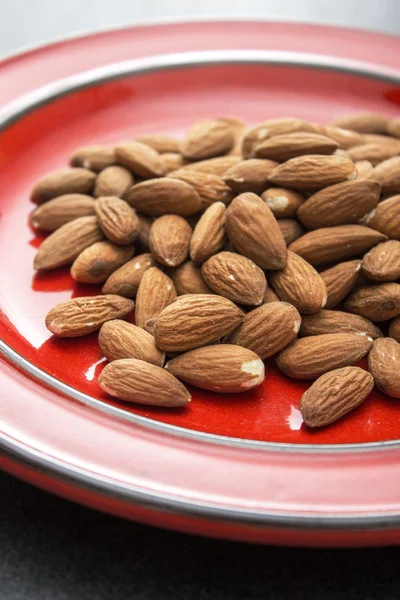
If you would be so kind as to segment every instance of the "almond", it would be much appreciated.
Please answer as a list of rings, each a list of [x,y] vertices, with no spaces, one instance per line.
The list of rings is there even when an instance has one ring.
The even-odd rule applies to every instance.
[[[332,125],[346,129],[352,130],[361,133],[385,133],[387,124],[389,120],[385,117],[378,114],[365,112],[356,114],[345,115],[335,120]]]
[[[333,153],[334,156],[338,156],[351,160],[351,158],[349,154],[346,150],[340,148],[336,150]]]
[[[328,125],[322,127],[321,133],[337,142],[341,148],[346,150],[352,147],[363,143],[363,136],[359,133],[346,129],[338,127],[332,125]]]
[[[108,241],[101,241],[94,244],[83,250],[75,260],[71,268],[71,276],[77,281],[84,283],[102,283],[116,270],[129,260],[134,255],[134,250],[133,246],[118,246]]]
[[[400,138],[400,118],[394,118],[389,121],[386,126],[386,133],[387,133],[397,138]]]
[[[315,314],[304,316],[301,324],[300,333],[301,336],[311,336],[335,333],[354,333],[367,336],[374,339],[383,335],[380,329],[370,321],[361,316],[336,310],[322,310]]]
[[[384,161],[375,167],[369,177],[374,180],[378,181],[381,185],[383,194],[393,193],[398,194],[400,193],[400,156],[397,156]]]
[[[145,272],[154,266],[155,262],[150,253],[144,253],[128,261],[121,267],[115,271],[109,276],[102,289],[102,293],[107,294],[118,294],[118,295],[130,298],[135,298],[141,280]]]
[[[377,322],[384,321],[397,317],[400,313],[400,284],[396,283],[381,283],[383,284],[370,285],[361,287],[349,295],[344,304],[346,310],[353,313],[360,315]]]
[[[156,344],[159,348],[168,352],[182,352],[215,342],[223,337],[243,322],[244,314],[234,303],[227,299],[217,295],[193,294],[178,297],[176,301],[165,308],[159,315],[156,321],[154,332]]]
[[[388,334],[389,336],[390,337],[394,339],[398,342],[400,342],[400,316],[398,316],[391,321]]]
[[[286,262],[286,244],[276,219],[267,205],[257,195],[250,193],[240,195],[233,200],[226,213],[226,230],[230,240],[239,251],[262,267],[269,269],[282,269]]]
[[[394,137],[384,134],[364,134],[363,139],[365,143],[372,143],[381,144],[392,148],[396,148],[399,152],[400,148],[400,141]]]
[[[283,270],[270,273],[270,282],[273,288],[281,300],[288,302],[295,306],[300,313],[314,313],[321,310],[325,305],[327,298],[327,292],[325,284],[322,278],[314,268],[302,258],[292,252],[288,251],[287,262]]]
[[[306,155],[291,159],[275,168],[269,176],[270,183],[302,190],[315,189],[319,189],[344,181],[355,179],[357,174],[354,164],[351,160],[338,156],[310,155]]]
[[[169,173],[169,177],[183,181],[190,185],[199,195],[203,208],[205,208],[216,202],[222,202],[225,204],[229,204],[233,196],[231,189],[226,184],[221,177],[217,175],[204,173],[204,172],[181,169],[175,172]]]
[[[374,168],[372,164],[368,161],[366,160],[362,160],[360,161],[355,161],[355,165],[357,172],[357,178],[358,180],[363,179],[368,179],[372,172]]]
[[[299,193],[289,189],[272,187],[263,192],[261,197],[266,203],[276,218],[291,217],[295,217],[299,208],[304,203],[304,196]]]
[[[105,322],[114,319],[120,319],[124,317],[134,309],[134,302],[116,295],[104,295],[102,296],[94,296],[75,298],[59,304],[52,308],[47,315],[45,320],[47,329],[56,336],[61,337],[77,337],[86,335],[100,329]]]
[[[185,161],[183,157],[180,153],[173,153],[169,152],[162,155],[161,158],[165,174],[167,174],[173,171],[181,169],[185,165]]]
[[[353,181],[349,181],[333,185],[320,190],[313,195],[300,206],[297,214],[300,221],[309,229],[317,229],[323,227],[356,223],[368,212],[378,205],[380,197],[381,187],[378,182],[371,180],[361,180],[357,179]]]
[[[128,142],[120,143],[115,148],[116,158],[118,163],[140,177],[146,178],[161,177],[164,173],[164,168],[159,153],[149,146],[137,141],[130,141]]]
[[[106,393],[125,401],[146,405],[162,407],[182,407],[191,401],[191,396],[187,389],[169,372],[159,367],[140,360],[130,358],[113,361],[104,368],[99,378],[99,385]]]
[[[268,179],[269,175],[277,165],[276,161],[257,159],[249,159],[238,163],[226,171],[223,179],[232,191],[236,193],[250,192],[259,193],[265,190],[269,184]]]
[[[361,267],[361,261],[357,260],[340,263],[320,273],[321,278],[324,280],[327,291],[327,301],[325,307],[327,310],[336,307],[350,292],[356,283]]]
[[[237,163],[241,162],[242,158],[238,156],[234,156],[226,155],[228,156],[223,156],[187,164],[183,168],[183,170],[193,171],[197,171],[223,177],[226,172]]]
[[[210,258],[203,264],[201,269],[203,277],[207,285],[218,294],[235,302],[246,305],[257,305],[261,304],[267,284],[264,273],[253,261],[241,255],[230,252],[221,252]]]
[[[109,196],[107,197],[102,197],[97,200],[95,209],[99,224],[104,234],[112,243],[123,245],[129,245],[137,238],[139,231],[139,221],[134,210],[124,201],[115,196]]]
[[[356,256],[365,252],[377,244],[387,239],[384,235],[369,228],[358,225],[343,225],[334,227],[318,229],[307,233],[298,239],[290,245],[289,249],[301,256],[308,262],[313,265],[322,265],[327,264]]]
[[[106,322],[101,328],[99,334],[99,343],[101,351],[110,363],[113,360],[132,358],[140,360],[162,367],[165,360],[165,354],[156,347],[154,337],[146,331],[132,324],[122,320],[116,319]]]
[[[225,122],[229,127],[233,135],[234,139],[234,145],[230,151],[228,156],[242,156],[241,150],[243,137],[247,128],[246,123],[241,119],[234,117],[219,117],[218,120]]]
[[[94,190],[94,195],[96,198],[101,197],[116,196],[122,198],[127,191],[134,185],[134,179],[130,171],[118,165],[114,165],[106,168],[99,173],[96,179]]]
[[[277,294],[269,287],[267,287],[265,291],[263,299],[262,304],[267,304],[273,302],[279,302],[280,300]]]
[[[258,158],[268,159],[279,162],[283,162],[295,157],[308,154],[318,154],[320,155],[331,154],[340,146],[337,142],[326,136],[311,132],[296,132],[270,137],[257,145],[254,150],[254,155]]]
[[[370,142],[371,143],[366,143],[353,147],[348,151],[350,156],[353,161],[361,161],[365,160],[370,162],[374,166],[382,162],[399,154],[399,150],[389,144],[385,144]]]
[[[141,328],[146,329],[149,333],[153,333],[154,325],[155,320],[162,311],[176,299],[177,294],[172,280],[164,273],[160,269],[153,267],[144,273],[139,285],[136,300],[135,322]]]
[[[75,193],[82,194],[87,194],[92,191],[96,177],[95,173],[87,169],[79,168],[70,168],[47,174],[40,180],[35,185],[31,193],[31,200],[37,204],[41,204],[56,197],[67,194]]]
[[[247,131],[243,138],[242,147],[242,151],[244,158],[252,155],[254,149],[261,141],[274,136],[297,132],[300,131],[307,131],[312,132],[316,130],[311,123],[291,117],[266,120],[260,123],[255,127]]]
[[[362,220],[369,227],[378,231],[392,239],[400,240],[400,195],[397,195],[380,202],[377,207],[367,214],[366,214]]]
[[[376,387],[382,392],[387,395],[394,398],[400,398],[400,345],[396,340],[389,338],[380,338],[375,341],[368,356],[368,368],[374,379]]]
[[[156,151],[161,154],[168,153],[180,153],[180,142],[175,138],[171,136],[166,135],[154,134],[147,134],[139,137],[135,140],[152,148]]]
[[[165,214],[177,214],[183,216],[191,215],[196,213],[202,208],[202,203],[199,195],[195,189],[190,185],[182,180],[168,177],[142,182],[132,187],[124,196],[127,201],[135,208],[146,215],[155,216],[159,216]]]
[[[192,260],[196,263],[201,263],[220,251],[224,245],[225,237],[225,228],[226,210],[224,204],[220,202],[216,202],[207,208],[195,226],[190,242],[190,255]]]
[[[234,142],[234,137],[230,127],[226,122],[218,120],[204,120],[196,123],[189,129],[182,143],[181,150],[184,157],[192,161],[196,161],[225,154],[232,149]]]
[[[238,345],[251,350],[257,354],[261,359],[266,359],[279,351],[286,346],[297,337],[301,322],[301,318],[299,313],[294,306],[287,303],[278,301],[265,304],[253,310],[246,315],[242,324],[224,339],[224,343],[233,344]]]
[[[71,264],[79,255],[84,249],[103,239],[103,234],[95,216],[89,216],[87,217],[81,217],[65,224],[55,231],[43,241],[36,254],[34,260],[34,268],[37,270],[52,269],[62,266]]]
[[[278,368],[286,375],[296,379],[314,379],[327,372],[341,367],[353,365],[361,360],[368,352],[372,345],[372,338],[356,334],[344,333],[336,333],[314,336],[304,337],[293,342],[279,353],[276,360]]]
[[[136,212],[138,218],[139,226],[138,231],[137,244],[141,250],[147,252],[149,249],[150,232],[153,221],[152,219],[146,216]]]
[[[289,245],[297,239],[303,235],[304,235],[305,231],[301,225],[297,220],[293,219],[289,219],[283,218],[285,219],[278,219],[277,221],[280,228],[286,244]]]
[[[192,229],[186,220],[182,216],[169,214],[161,216],[153,222],[150,232],[150,236],[149,243],[151,252],[156,260],[163,265],[171,267],[175,267],[184,262],[189,254],[189,246],[192,234]]]
[[[305,423],[310,427],[319,427],[327,425],[336,421],[361,404],[373,389],[374,383],[372,376],[366,371],[358,367],[344,367],[327,373],[318,378],[302,396],[300,408]]]
[[[82,194],[66,194],[53,199],[37,207],[30,215],[30,222],[33,227],[40,230],[52,232],[69,222],[80,217],[95,215],[95,200],[90,196]]]
[[[174,358],[167,363],[165,368],[179,379],[203,389],[224,393],[238,393],[247,391],[252,388],[261,384],[265,380],[264,365],[261,359],[253,351],[234,345],[215,345],[196,349]]]
[[[400,278],[400,241],[392,240],[381,243],[376,246],[365,255],[363,259],[362,266],[363,271],[368,278],[374,281],[394,281]]]
[[[201,269],[191,261],[187,261],[171,272],[170,275],[175,286],[178,296],[186,294],[213,294],[212,290],[206,284],[201,274]]]
[[[74,152],[70,159],[70,165],[74,167],[82,167],[86,169],[89,169],[95,172],[99,172],[108,167],[116,163],[116,158],[114,148],[103,146],[91,146],[80,148]]]

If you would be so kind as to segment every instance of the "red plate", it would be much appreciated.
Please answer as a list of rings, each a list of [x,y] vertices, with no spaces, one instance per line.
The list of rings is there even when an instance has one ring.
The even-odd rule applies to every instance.
[[[250,123],[269,117],[289,115],[322,122],[350,110],[372,110],[391,116],[400,114],[400,70],[396,70],[400,47],[400,40],[375,34],[321,27],[259,23],[224,23],[219,22],[143,27],[88,36],[39,49],[3,62],[0,162],[0,257],[1,304],[0,333],[4,358],[0,371],[3,454],[2,467],[49,490],[117,514],[165,526],[212,535],[275,543],[334,545],[393,543],[400,541],[400,479],[400,412],[396,402],[374,391],[361,408],[329,428],[311,433],[303,426],[299,409],[300,397],[307,384],[287,379],[268,361],[266,383],[258,390],[235,396],[222,396],[193,389],[193,401],[187,409],[171,411],[113,403],[95,383],[103,365],[95,335],[75,340],[53,340],[44,326],[44,316],[51,306],[72,296],[99,292],[96,288],[73,284],[67,269],[34,276],[31,260],[40,241],[26,222],[32,206],[27,199],[33,183],[47,171],[65,167],[73,148],[96,143],[111,143],[152,131],[180,135],[194,120],[212,115],[238,116]],[[7,106],[7,100],[25,94]],[[386,66],[375,64],[378,56]]]

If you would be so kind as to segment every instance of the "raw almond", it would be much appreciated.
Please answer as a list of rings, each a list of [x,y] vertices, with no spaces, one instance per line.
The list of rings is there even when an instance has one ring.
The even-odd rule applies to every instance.
[[[246,315],[242,324],[224,339],[224,343],[235,344],[251,350],[257,354],[261,359],[265,359],[271,356],[289,344],[296,337],[300,327],[301,322],[301,318],[299,313],[294,306],[285,302],[277,302],[267,303],[253,310]]]
[[[257,305],[261,304],[266,286],[267,285],[264,273],[253,261],[241,255],[230,252],[220,252],[207,260],[202,266],[201,271],[206,284],[217,293],[226,298],[235,302],[246,305]]]
[[[206,284],[201,274],[201,269],[191,261],[187,261],[169,273],[175,286],[178,296],[186,294],[213,294],[212,290]]]
[[[143,182],[134,186],[125,194],[124,198],[138,211],[150,216],[160,216],[164,214],[177,214],[183,216],[187,216],[197,213],[202,207],[202,203],[199,195],[195,189],[190,185],[182,180],[168,177]]]
[[[386,128],[386,133],[387,133],[397,138],[400,138],[400,118],[394,118],[396,119],[392,119],[387,123]]]
[[[354,260],[352,261],[340,263],[320,273],[321,276],[325,283],[327,291],[327,301],[325,307],[327,310],[335,307],[350,293],[357,281],[361,266],[361,260]]]
[[[350,294],[344,304],[345,309],[350,312],[357,314],[376,322],[385,321],[397,317],[400,313],[400,284],[396,283],[381,283],[383,284],[370,285],[361,287]]]
[[[335,120],[331,125],[338,127],[355,131],[361,133],[385,133],[387,124],[389,120],[383,116],[378,114],[365,112],[366,113],[362,113],[345,115]]]
[[[149,246],[150,232],[153,221],[153,219],[139,213],[136,213],[138,219],[139,225],[137,241],[137,244],[142,252],[146,252],[149,250]]]
[[[327,125],[322,127],[321,133],[332,139],[338,143],[341,148],[346,150],[354,146],[362,144],[364,139],[362,135],[356,132],[331,125]]]
[[[231,168],[243,159],[239,156],[233,156],[228,155],[186,164],[182,170],[197,171],[223,177],[226,172]]]
[[[108,167],[116,163],[116,157],[114,148],[103,146],[90,146],[81,148],[74,152],[70,159],[70,165],[74,167],[82,167],[86,169],[89,169],[95,172],[99,172]]]
[[[52,232],[69,222],[77,218],[95,214],[95,200],[90,196],[82,194],[66,194],[53,199],[37,207],[30,215],[30,222],[33,227],[40,230]]]
[[[134,185],[134,177],[126,168],[117,165],[106,168],[99,173],[96,179],[94,190],[94,195],[96,198],[103,197],[116,196],[122,198],[127,191]]]
[[[381,144],[395,149],[400,150],[400,141],[394,137],[388,135],[378,134],[364,134],[363,138],[365,143],[372,143]]]
[[[77,281],[84,283],[102,283],[115,271],[133,257],[134,251],[133,246],[118,246],[108,241],[101,241],[94,244],[83,250],[75,260],[71,268],[71,276]]]
[[[247,158],[252,154],[254,149],[261,141],[274,136],[303,131],[312,132],[316,130],[312,124],[297,118],[289,117],[281,118],[267,120],[260,123],[255,127],[251,129],[243,136],[242,149],[243,156]]]
[[[140,177],[146,178],[161,177],[164,173],[164,168],[159,153],[149,146],[137,141],[130,141],[128,142],[120,143],[115,148],[116,158],[118,163]]]
[[[374,379],[376,387],[382,392],[387,395],[394,398],[400,398],[400,344],[395,340],[391,338],[380,338],[375,341],[368,356],[368,368]]]
[[[296,379],[314,379],[327,372],[341,367],[353,365],[361,360],[368,352],[372,345],[372,338],[356,334],[344,333],[334,333],[300,338],[294,341],[279,353],[276,360],[279,369],[286,375]]]
[[[159,367],[140,360],[130,358],[113,361],[104,368],[99,378],[99,385],[106,393],[125,401],[146,405],[162,407],[182,407],[191,401],[191,396],[187,389],[169,372]]]
[[[400,156],[397,156],[384,161],[375,167],[369,177],[374,180],[378,181],[381,185],[383,194],[387,194],[391,193],[398,194],[400,193]]]
[[[398,342],[400,342],[400,316],[398,316],[391,321],[388,334],[389,336],[390,337],[394,339]]]
[[[61,337],[77,337],[89,334],[100,329],[105,322],[114,319],[120,319],[124,317],[134,309],[134,302],[116,295],[102,295],[76,298],[61,303],[52,308],[47,315],[45,321],[47,329],[56,336]]]
[[[154,266],[155,262],[151,254],[147,253],[144,253],[128,261],[121,267],[115,271],[109,276],[102,289],[102,293],[107,294],[117,294],[129,298],[135,298],[141,280],[145,272]]]
[[[167,363],[165,368],[179,379],[203,389],[224,393],[238,393],[247,391],[252,388],[261,384],[264,380],[265,375],[263,362],[254,352],[236,345],[215,345],[196,349],[174,358]]]
[[[385,200],[379,203],[377,207],[363,217],[362,222],[366,224],[369,227],[378,231],[392,239],[400,240],[400,195],[396,195]]]
[[[368,278],[374,281],[394,281],[400,278],[400,241],[390,240],[377,245],[364,256],[362,264],[363,271]]]
[[[325,306],[327,298],[327,292],[325,284],[318,272],[307,262],[302,258],[292,252],[288,251],[286,265],[283,270],[270,273],[270,282],[274,290],[282,301],[291,303],[301,313],[314,313],[321,310]]]
[[[117,319],[106,322],[101,328],[99,334],[99,344],[102,352],[109,362],[120,359],[133,358],[140,360],[162,367],[165,360],[165,354],[156,347],[154,337],[146,331],[126,321]]]
[[[110,196],[106,197],[102,197],[97,200],[95,209],[99,224],[104,234],[111,242],[121,245],[128,245],[133,243],[137,237],[139,232],[139,220],[134,210],[124,201],[115,196]]]
[[[286,244],[289,245],[297,239],[303,235],[304,235],[305,231],[301,225],[297,220],[293,219],[289,219],[283,218],[285,219],[278,219],[277,221],[280,228]]]
[[[229,156],[242,156],[241,150],[243,137],[245,133],[247,127],[245,122],[241,119],[234,117],[219,117],[218,120],[225,122],[229,127],[233,135],[234,139],[234,144],[232,148],[229,152]]]
[[[230,189],[237,193],[249,192],[260,193],[265,190],[269,184],[268,179],[269,175],[277,165],[276,161],[257,159],[245,160],[236,164],[225,172],[223,179]]]
[[[290,250],[301,256],[308,262],[313,265],[322,265],[336,262],[359,255],[367,251],[378,243],[387,240],[386,236],[369,228],[358,225],[343,225],[335,227],[322,228],[309,232],[299,238],[289,246]]]
[[[71,264],[79,255],[83,250],[104,238],[102,231],[95,216],[87,216],[78,218],[65,224],[55,231],[43,241],[36,254],[34,260],[34,268],[37,270],[53,269],[62,266]]]
[[[321,310],[318,313],[304,316],[301,324],[300,333],[301,336],[311,336],[335,333],[353,333],[366,336],[374,339],[383,335],[380,329],[370,321],[361,316],[336,310]]]
[[[270,209],[259,197],[252,193],[246,193],[240,195],[233,200],[226,213],[226,230],[230,240],[238,250],[263,268],[272,269],[282,269],[286,263],[286,244],[278,224]]]
[[[261,197],[266,203],[276,218],[280,218],[295,217],[299,208],[304,203],[304,196],[301,194],[292,190],[282,188],[272,187],[263,192]]]
[[[257,145],[254,150],[254,157],[268,159],[279,162],[283,162],[295,157],[308,154],[316,154],[320,155],[331,154],[339,147],[339,144],[331,138],[312,132],[296,132],[270,137]]]
[[[164,273],[160,269],[153,267],[144,273],[139,286],[136,299],[136,303],[135,320],[137,325],[153,334],[154,324],[155,320],[165,307],[169,306],[176,298],[177,294],[172,280]]]
[[[273,302],[280,302],[280,300],[277,294],[269,287],[267,287],[265,291],[263,299],[262,304],[267,304]]]
[[[226,122],[218,120],[204,120],[196,123],[189,129],[182,143],[181,149],[182,153],[185,158],[193,161],[197,161],[225,154],[231,150],[234,144],[234,137],[230,127]]]
[[[175,138],[171,136],[166,135],[154,134],[147,134],[139,137],[135,140],[141,143],[151,147],[156,151],[161,154],[168,153],[180,153],[180,142]]]
[[[222,178],[217,175],[205,173],[204,172],[181,169],[175,172],[169,173],[169,177],[183,181],[190,185],[199,195],[203,208],[205,208],[216,202],[222,202],[225,204],[229,204],[233,196],[231,189],[226,184]]]
[[[357,174],[354,164],[351,160],[338,156],[312,155],[306,155],[291,159],[275,168],[272,172],[269,177],[270,182],[280,186],[289,187],[301,190],[315,189],[319,189],[344,181],[355,179]]]
[[[302,396],[300,407],[304,422],[310,427],[318,427],[325,426],[336,421],[360,405],[367,397],[372,390],[374,385],[373,377],[366,371],[358,367],[344,367],[325,374],[318,378]]]
[[[186,162],[183,157],[180,153],[173,153],[169,152],[162,155],[161,159],[164,169],[165,175],[173,171],[178,170],[184,166]]]
[[[309,229],[317,229],[323,227],[356,223],[367,213],[377,206],[380,198],[381,187],[378,182],[371,180],[361,180],[357,179],[353,181],[349,181],[333,185],[320,190],[313,195],[300,206],[297,215],[300,221]]]
[[[207,208],[195,226],[190,242],[190,256],[193,262],[200,264],[221,250],[224,244],[225,238],[225,229],[226,209],[223,203],[217,202]]]
[[[354,162],[357,172],[357,178],[358,180],[363,179],[368,179],[374,168],[372,164],[368,161],[366,160],[363,160]]]
[[[41,204],[56,197],[67,194],[75,193],[80,194],[87,194],[92,191],[96,177],[95,173],[87,169],[79,168],[70,168],[47,174],[40,180],[36,183],[31,193],[31,200],[36,204]]]
[[[399,149],[389,144],[385,144],[374,142],[369,142],[351,148],[348,152],[351,158],[354,162],[359,161],[368,161],[375,166],[382,162],[399,154]]]
[[[153,222],[150,232],[149,244],[151,252],[156,260],[163,265],[170,267],[175,267],[184,262],[189,254],[189,246],[192,234],[192,230],[189,224],[182,216],[169,214],[161,216]]]
[[[244,314],[234,303],[227,299],[216,295],[194,294],[178,297],[176,301],[165,308],[159,315],[156,321],[154,332],[156,344],[159,348],[168,352],[182,352],[215,342],[223,337],[243,322]]]

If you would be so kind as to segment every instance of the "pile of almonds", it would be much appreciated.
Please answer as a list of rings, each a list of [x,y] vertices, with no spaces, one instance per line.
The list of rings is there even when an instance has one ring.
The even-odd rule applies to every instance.
[[[31,198],[38,205],[29,219],[35,229],[51,233],[42,243],[34,259],[35,270],[48,270],[70,264],[73,280],[103,285],[102,295],[76,298],[55,306],[46,316],[46,326],[56,337],[82,336],[99,330],[100,349],[109,362],[98,379],[102,389],[121,400],[167,407],[185,406],[192,397],[182,382],[217,392],[241,393],[261,384],[265,377],[263,360],[274,356],[279,369],[290,378],[316,380],[301,398],[301,410],[305,423],[312,427],[327,425],[357,407],[375,386],[387,395],[400,399],[400,119],[391,120],[372,113],[346,116],[327,126],[292,118],[269,119],[249,129],[237,118],[221,118],[194,123],[182,141],[163,135],[148,135],[110,147],[97,146],[78,149],[70,159],[71,168],[46,175],[34,187]],[[368,372],[354,365],[368,355]],[[135,325],[123,319],[133,310],[135,298]]]

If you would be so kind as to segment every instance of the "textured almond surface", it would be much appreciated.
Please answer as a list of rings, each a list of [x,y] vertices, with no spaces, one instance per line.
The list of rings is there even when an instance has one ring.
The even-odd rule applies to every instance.
[[[265,377],[263,361],[251,350],[234,345],[217,345],[215,346],[208,346],[190,351],[169,361],[166,366],[167,370],[178,378],[188,383],[204,389],[222,393],[237,393],[244,392],[262,383]]]
[[[108,241],[102,241],[94,244],[82,251],[76,259],[71,267],[71,276],[77,281],[84,283],[102,283],[115,271],[133,257],[134,251],[134,246],[118,246]]]
[[[344,304],[346,310],[353,313],[360,315],[377,322],[385,321],[400,315],[400,284],[396,283],[382,283],[380,284],[363,286],[351,293],[346,300]]]
[[[259,158],[264,158],[280,162],[282,162],[298,156],[309,154],[321,154],[319,155],[331,154],[339,147],[338,143],[332,139],[323,135],[310,132],[295,132],[292,133],[274,136],[263,141],[255,147],[254,155]]]
[[[399,154],[400,149],[390,144],[387,144],[375,142],[371,142],[367,143],[364,143],[358,146],[351,147],[348,151],[349,155],[354,162],[359,161],[366,160],[375,166],[382,162]]]
[[[186,220],[182,217],[178,215],[163,215],[153,222],[150,232],[149,244],[151,252],[155,259],[160,263],[169,267],[175,267],[184,262],[189,254],[189,246],[192,234],[192,229]]]
[[[192,260],[198,264],[203,262],[222,249],[225,239],[225,227],[226,211],[225,206],[222,202],[217,202],[208,207],[195,226],[190,242],[190,255]]]
[[[238,163],[225,172],[223,178],[227,185],[236,193],[250,192],[259,193],[263,192],[268,185],[268,176],[277,165],[276,161],[257,159],[250,159]]]
[[[339,333],[306,337],[296,340],[280,352],[276,359],[277,365],[284,374],[295,379],[314,379],[327,372],[341,367],[353,365],[363,358],[368,352],[372,345],[372,339],[358,334]]]
[[[127,168],[136,175],[145,178],[161,177],[164,173],[164,168],[159,153],[149,146],[137,141],[131,141],[118,144],[115,148],[116,158],[118,163],[122,166]]]
[[[303,316],[300,332],[300,336],[311,336],[335,333],[357,333],[374,339],[383,335],[380,329],[369,320],[358,315],[336,310],[323,310],[315,314]]]
[[[196,123],[189,129],[181,145],[181,150],[184,157],[190,160],[196,161],[213,157],[227,153],[233,147],[234,141],[234,137],[230,127],[227,123],[219,120],[204,120]]]
[[[231,200],[233,196],[232,191],[220,176],[213,174],[190,170],[182,169],[171,173],[170,172],[169,177],[178,179],[185,182],[193,187],[199,195],[203,208],[207,207],[216,202],[222,202],[227,205]]]
[[[136,299],[135,321],[138,326],[152,332],[154,325],[154,321],[165,307],[171,304],[176,299],[176,291],[172,280],[164,273],[160,269],[153,267],[144,273],[139,286]]]
[[[99,344],[102,352],[108,361],[112,361],[127,358],[133,358],[147,362],[162,367],[165,359],[165,354],[156,347],[154,337],[146,331],[131,323],[117,319],[106,322],[101,328],[99,334]]]
[[[394,118],[389,121],[386,126],[386,132],[391,135],[397,138],[400,138],[400,118]]]
[[[262,304],[266,304],[272,302],[280,302],[280,300],[276,293],[274,292],[272,288],[268,287],[267,287],[264,294]]]
[[[373,166],[369,161],[365,160],[360,160],[362,161],[355,161],[355,165],[357,172],[357,178],[358,180],[363,179],[365,179],[370,178],[369,177],[372,172],[374,167]]]
[[[336,421],[361,404],[367,397],[372,390],[374,385],[374,381],[371,375],[366,371],[358,367],[343,367],[345,368],[336,369],[319,377],[303,395],[301,401],[301,412],[305,423],[310,427],[319,427],[324,426]]]
[[[319,189],[344,181],[355,179],[357,176],[357,172],[352,161],[346,158],[338,156],[307,155],[294,158],[282,164],[272,171],[269,177],[270,182],[276,185],[298,189]]]
[[[368,368],[375,381],[376,387],[385,394],[394,398],[400,398],[400,344],[395,340],[391,338],[380,338],[375,341],[371,350],[368,356]]]
[[[363,222],[371,228],[381,232],[386,235],[391,239],[400,240],[400,195],[396,195],[379,203],[378,206],[364,217]]]
[[[125,401],[146,405],[164,407],[183,407],[191,400],[191,396],[187,389],[169,372],[159,367],[140,360],[130,358],[113,361],[104,368],[99,378],[99,385],[106,393]]]
[[[58,171],[46,175],[36,183],[31,193],[31,199],[35,204],[40,204],[59,196],[72,193],[86,194],[92,191],[96,177],[96,174],[90,170],[77,167]]]
[[[400,156],[397,156],[384,161],[375,167],[369,177],[374,180],[378,181],[382,187],[382,193],[387,194],[389,193],[400,194]]]
[[[139,248],[141,252],[146,252],[149,250],[149,246],[150,232],[153,221],[153,219],[142,214],[136,213],[139,222],[138,229],[138,236],[136,242],[136,244]]]
[[[47,315],[45,320],[46,326],[53,334],[59,337],[79,337],[93,332],[99,329],[107,321],[114,319],[121,319],[134,309],[134,301],[114,295],[104,295],[102,296],[95,296],[75,298],[59,304],[52,308]]]
[[[363,271],[368,278],[375,281],[394,281],[400,278],[400,241],[394,240],[390,240],[377,245],[364,256],[362,263],[362,267]]]
[[[105,294],[117,294],[129,298],[135,298],[136,296],[139,285],[144,273],[151,268],[155,266],[155,261],[151,254],[147,253],[144,253],[130,260],[110,275],[104,285],[102,291]]]
[[[358,278],[361,268],[361,261],[357,260],[340,263],[320,273],[321,276],[325,283],[327,291],[327,301],[325,307],[327,309],[336,307],[350,292],[353,288]]]
[[[293,219],[285,218],[277,219],[278,224],[280,228],[286,244],[289,245],[297,239],[303,235],[304,235],[305,231],[301,224],[297,220]]]
[[[284,188],[278,188],[272,187],[263,192],[261,197],[266,203],[276,218],[282,218],[295,217],[299,208],[304,203],[304,196],[298,192]]]
[[[184,166],[183,170],[197,171],[205,173],[217,175],[223,177],[227,170],[237,163],[241,162],[241,157],[237,156],[233,156],[227,155],[228,156],[223,156],[204,160],[193,163],[189,163]]]
[[[116,244],[127,245],[132,244],[138,236],[139,228],[139,221],[135,212],[127,203],[115,196],[97,198],[95,209],[99,224],[105,236],[112,242]]]
[[[180,142],[175,138],[171,136],[166,135],[154,134],[147,134],[137,138],[137,142],[138,141],[149,146],[159,153],[176,153],[180,152]]]
[[[69,222],[81,217],[95,215],[95,200],[90,196],[82,194],[66,194],[53,199],[37,207],[30,215],[30,222],[33,227],[46,231],[52,232]]]
[[[389,120],[383,116],[378,114],[365,112],[366,113],[361,113],[345,115],[335,120],[332,125],[346,129],[352,130],[361,133],[385,133],[387,124]]]
[[[298,131],[308,131],[313,132],[315,129],[311,123],[292,117],[270,119],[260,123],[255,127],[247,131],[243,138],[242,147],[243,156],[246,157],[253,154],[255,147],[261,143],[261,141],[274,136],[297,132]]]
[[[180,297],[161,312],[156,321],[154,332],[156,343],[159,348],[168,352],[179,352],[188,350],[215,342],[237,327],[243,320],[244,314],[234,303],[227,299],[220,296],[201,294],[199,295],[187,295]]]
[[[390,324],[388,333],[389,337],[393,338],[398,342],[400,342],[400,315],[392,320]]]
[[[174,152],[175,153],[166,153],[161,155],[161,160],[163,165],[164,171],[166,175],[173,171],[178,170],[184,166],[186,162],[182,155]]]
[[[178,296],[185,294],[213,294],[212,290],[206,284],[201,274],[201,269],[191,261],[187,261],[175,269],[171,270],[170,275],[175,287]]]
[[[158,216],[169,213],[185,216],[195,214],[201,209],[202,205],[199,194],[193,187],[184,181],[167,177],[143,182],[132,187],[124,197],[136,209],[146,215],[154,216]]]
[[[90,146],[86,147],[80,148],[74,152],[70,159],[71,166],[76,167],[82,167],[97,172],[99,172],[108,167],[116,163],[116,158],[114,148],[103,146]]]
[[[130,171],[123,167],[118,165],[114,165],[106,168],[99,173],[96,179],[94,190],[94,195],[96,198],[106,196],[104,197],[113,196],[122,197],[134,183],[134,178]]]
[[[348,129],[343,128],[332,125],[327,125],[326,127],[322,126],[321,133],[334,140],[339,144],[340,148],[345,149],[351,148],[353,146],[358,145],[362,143],[364,138],[360,133],[352,131]]]

